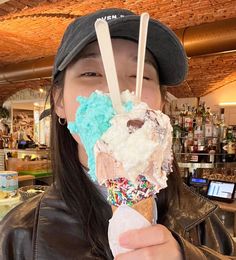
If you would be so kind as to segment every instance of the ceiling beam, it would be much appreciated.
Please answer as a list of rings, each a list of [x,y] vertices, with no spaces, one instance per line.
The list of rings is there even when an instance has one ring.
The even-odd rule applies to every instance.
[[[232,18],[227,20],[218,21],[211,23],[199,25],[197,26],[189,27],[175,31],[177,35],[182,43],[186,51],[188,57],[192,57],[202,55],[207,55],[215,53],[219,53],[232,51],[236,51],[236,18]],[[0,85],[10,83],[30,80],[37,79],[50,78],[52,73],[52,68],[54,60],[53,56],[47,57],[36,60],[29,61],[16,64],[12,64],[1,69],[0,74]]]
[[[3,4],[11,0],[0,0],[0,4]]]

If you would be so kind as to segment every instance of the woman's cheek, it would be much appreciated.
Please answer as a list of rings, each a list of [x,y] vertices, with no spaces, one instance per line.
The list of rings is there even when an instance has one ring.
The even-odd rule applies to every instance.
[[[160,110],[161,108],[161,102],[162,104],[161,97],[161,93],[160,95],[159,91],[154,91],[156,92],[151,91],[147,91],[143,90],[142,93],[142,101],[148,104],[149,107],[155,110]]]
[[[73,102],[72,101],[70,106],[66,106],[65,108],[66,118],[67,122],[75,121],[76,116],[76,112],[79,106],[78,102],[77,104]]]

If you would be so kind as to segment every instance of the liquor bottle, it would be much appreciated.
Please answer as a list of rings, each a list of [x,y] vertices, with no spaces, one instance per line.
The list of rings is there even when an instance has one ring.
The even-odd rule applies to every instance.
[[[205,108],[204,103],[201,107],[201,111],[198,112],[198,116],[197,118],[196,125],[194,133],[194,140],[198,141],[197,142],[197,148],[198,158],[198,162],[206,162],[206,156],[200,154],[205,153],[205,133],[204,129],[205,123],[205,117],[203,117],[203,115],[205,112]]]
[[[9,139],[9,149],[13,149],[14,147],[14,141],[13,136],[14,135],[10,134]]]
[[[218,137],[213,137],[212,140],[212,144],[214,148],[215,152],[215,162],[221,162],[221,157],[220,155],[221,151],[220,147],[221,143],[219,141]]]
[[[197,113],[197,109],[193,107],[192,109],[193,121],[193,129],[195,129],[196,123]]]
[[[208,139],[207,143],[206,152],[209,154],[207,162],[210,163],[214,163],[215,161],[216,148],[216,144],[213,143],[213,139]]]
[[[207,138],[212,137],[213,133],[213,128],[212,115],[210,111],[210,109],[211,108],[207,107],[205,118],[205,138]]]
[[[221,108],[220,113],[220,132],[219,137],[221,142],[225,137],[224,136],[226,133],[226,128],[224,114],[224,108]]]
[[[179,135],[181,136],[181,127],[180,127],[178,119],[175,119],[173,127],[173,138],[176,138],[178,134]]]
[[[186,132],[188,132],[192,130],[193,128],[193,113],[192,115],[191,107],[189,106],[187,106],[187,109],[184,114],[184,128]]]
[[[206,114],[207,116],[206,111],[206,106],[204,101],[202,104],[201,115],[202,113],[202,126],[203,134],[203,138],[205,138],[205,134],[206,130],[205,132],[206,120]]]
[[[177,102],[174,109],[171,109],[173,118],[176,119],[179,117],[180,111],[178,108]]]
[[[184,117],[186,112],[185,109],[185,103],[184,105],[183,103],[182,108],[179,114],[179,125],[181,128],[182,130],[184,127]]]
[[[223,133],[221,133],[220,142],[220,146],[221,162],[227,162],[227,143],[226,132],[226,128],[221,129],[223,130]]]
[[[189,158],[189,154],[187,153],[189,153],[188,140],[186,136],[183,138],[182,137],[183,143],[183,147],[184,157],[184,161],[187,162],[188,162]]]
[[[198,140],[198,152],[197,150],[198,154],[198,161],[199,163],[203,163],[207,162],[207,156],[203,154],[206,153],[205,148],[205,146],[204,141],[200,140]]]
[[[199,142],[203,145],[204,143],[204,133],[203,129],[202,118],[198,117],[197,116],[196,125],[194,131],[194,140],[200,141]]]
[[[195,152],[194,147],[194,137],[193,130],[190,130],[188,133],[187,138],[187,142],[188,150],[191,154],[189,155],[190,157],[189,156],[189,161],[194,162],[195,162],[195,159],[194,154],[191,153],[194,153]]]
[[[182,148],[181,140],[180,139],[181,135],[179,131],[176,131],[176,135],[174,139],[173,146],[173,151],[175,155],[175,157],[178,163],[179,161],[180,163]]]
[[[202,124],[202,118],[203,120],[202,113],[202,105],[201,104],[197,107],[199,108],[196,108],[195,116],[196,122],[200,122],[200,120]]]
[[[227,134],[227,162],[231,162],[235,161],[235,140],[233,136],[233,127],[229,126],[231,127],[228,127]]]
[[[219,124],[217,116],[217,114],[213,114],[212,119],[212,134],[213,138],[218,138],[219,136]]]
[[[205,102],[202,102],[201,108],[201,112],[203,119],[203,121],[205,121],[206,115],[206,106]]]
[[[199,159],[198,154],[198,142],[199,141],[195,140],[194,139],[193,146],[191,146],[191,148],[190,152],[191,152],[189,160],[191,162],[198,162]]]

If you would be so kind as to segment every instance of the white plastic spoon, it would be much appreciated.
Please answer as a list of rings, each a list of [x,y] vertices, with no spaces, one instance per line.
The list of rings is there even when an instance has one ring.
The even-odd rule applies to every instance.
[[[114,58],[111,40],[108,23],[104,20],[102,19],[98,19],[95,23],[95,28],[102,59],[106,77],[110,94],[113,106],[113,107],[117,113],[122,113],[123,111],[121,100],[119,87],[117,75]]]
[[[145,60],[146,47],[147,35],[149,18],[149,14],[147,13],[142,13],[140,19],[139,39],[138,46],[137,68],[136,77],[136,95],[139,100],[141,100],[142,91],[143,77],[144,64]]]

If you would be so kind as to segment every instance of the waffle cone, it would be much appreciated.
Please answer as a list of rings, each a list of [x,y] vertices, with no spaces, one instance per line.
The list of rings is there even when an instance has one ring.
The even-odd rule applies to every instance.
[[[149,197],[149,198],[144,199],[133,205],[132,208],[139,212],[142,215],[151,223],[153,223],[154,211],[154,199],[153,197]],[[112,210],[114,214],[115,211],[118,207],[112,205]]]

